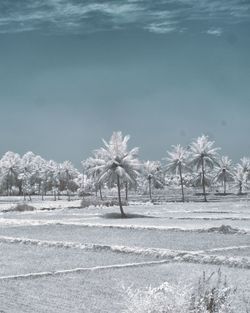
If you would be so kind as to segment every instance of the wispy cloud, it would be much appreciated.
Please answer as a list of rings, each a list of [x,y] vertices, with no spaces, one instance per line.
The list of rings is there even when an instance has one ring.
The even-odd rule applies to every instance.
[[[174,23],[163,22],[161,23],[152,23],[145,27],[145,29],[149,30],[149,31],[154,33],[163,34],[170,33],[176,31],[176,26],[175,28]]]
[[[222,35],[222,29],[220,28],[211,28],[212,29],[208,29],[206,32],[207,34],[219,37],[220,36]]]
[[[15,32],[34,30],[42,30],[49,26],[50,31],[55,31],[59,30],[72,32],[95,31],[105,29],[110,29],[128,27],[135,27],[145,29],[151,32],[164,34],[175,31],[179,28],[184,29],[190,21],[217,21],[219,25],[226,23],[233,23],[248,20],[250,20],[250,1],[234,0],[164,0],[159,1],[145,0],[110,0],[106,1],[96,0],[21,0],[6,0],[0,2],[0,32]],[[219,36],[223,33],[217,29],[207,29],[206,34]]]

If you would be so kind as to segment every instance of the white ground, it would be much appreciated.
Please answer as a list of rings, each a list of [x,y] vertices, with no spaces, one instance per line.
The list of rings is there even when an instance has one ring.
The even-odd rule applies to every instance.
[[[119,212],[118,208],[90,208],[80,209],[80,200],[68,201],[41,201],[35,198],[32,203],[38,210],[31,212],[16,212],[0,213],[0,312],[12,313],[33,312],[54,312],[92,312],[122,312],[124,301],[123,288],[129,286],[144,288],[150,285],[156,286],[166,281],[188,283],[197,280],[204,270],[208,272],[215,271],[221,266],[222,271],[235,286],[250,298],[250,203],[246,201],[239,202],[187,203],[169,203],[160,205],[144,204],[132,205],[124,209],[129,213],[139,214],[133,218],[121,219],[111,213]],[[15,205],[16,198],[0,198],[0,212]],[[241,299],[239,299],[239,313],[244,312]]]

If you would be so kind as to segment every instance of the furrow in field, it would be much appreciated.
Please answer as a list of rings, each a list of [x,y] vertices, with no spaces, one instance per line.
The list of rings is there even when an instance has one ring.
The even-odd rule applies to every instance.
[[[22,244],[28,244],[32,245],[48,247],[65,248],[72,248],[86,250],[93,250],[114,252],[117,253],[132,254],[144,256],[149,256],[163,259],[167,262],[179,262],[196,263],[216,265],[221,265],[238,268],[250,269],[250,258],[236,257],[230,257],[219,255],[210,255],[206,254],[206,251],[186,251],[165,249],[153,248],[143,248],[123,246],[110,245],[90,244],[84,244],[72,242],[50,241],[37,240],[22,238],[0,237],[0,241],[5,243]],[[245,249],[249,246],[244,246]],[[213,251],[216,252],[216,249]]]
[[[31,273],[19,275],[14,275],[4,276],[0,277],[0,281],[12,280],[16,280],[33,279],[47,277],[52,277],[66,275],[70,274],[87,272],[105,270],[115,269],[128,268],[138,267],[151,266],[163,264],[167,262],[168,261],[162,260],[160,261],[154,261],[148,262],[134,263],[118,264],[103,266],[89,267],[91,268],[85,267],[87,268],[76,268],[67,270],[63,270],[50,272],[43,272]]]
[[[186,227],[177,227],[156,225],[152,225],[148,226],[136,224],[122,224],[94,223],[90,223],[73,221],[67,220],[69,221],[55,220],[39,220],[31,219],[27,220],[23,219],[8,219],[0,218],[0,225],[5,226],[13,226],[17,227],[28,226],[39,226],[58,225],[79,226],[87,228],[105,228],[124,229],[147,230],[171,231],[186,232],[214,232],[226,234],[250,234],[250,231],[248,230],[241,229],[227,225],[222,224],[221,226],[197,228]]]

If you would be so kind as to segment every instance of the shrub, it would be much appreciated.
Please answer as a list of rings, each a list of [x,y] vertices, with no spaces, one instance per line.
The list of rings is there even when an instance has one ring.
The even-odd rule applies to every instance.
[[[118,200],[102,200],[95,197],[84,197],[81,202],[81,208],[86,208],[92,206],[98,207],[99,206],[103,206],[107,207],[118,206],[119,204]],[[123,206],[126,206],[127,204],[127,202],[122,202]]]
[[[14,207],[3,211],[6,212],[19,212],[32,211],[36,210],[36,208],[32,206],[28,205],[24,203],[22,204],[18,204]]]
[[[237,306],[234,305],[234,302],[237,298],[236,289],[228,285],[226,277],[222,277],[221,271],[219,269],[215,276],[213,272],[208,278],[204,272],[198,283],[191,288],[190,286],[176,285],[171,285],[167,283],[162,284],[159,288],[154,288],[150,287],[145,290],[135,290],[132,288],[127,289],[125,293],[126,297],[125,303],[126,307],[124,313],[203,313],[239,313]],[[245,312],[249,312],[247,308]]]

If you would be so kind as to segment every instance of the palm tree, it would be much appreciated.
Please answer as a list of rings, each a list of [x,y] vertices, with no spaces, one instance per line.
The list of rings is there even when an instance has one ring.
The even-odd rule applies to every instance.
[[[216,169],[217,171],[216,175],[214,180],[217,182],[222,182],[224,189],[224,195],[226,195],[226,185],[228,181],[233,181],[232,162],[227,156],[222,156],[218,163],[218,165]]]
[[[206,191],[205,185],[206,185],[205,181],[206,167],[213,169],[215,164],[217,164],[217,152],[219,148],[213,148],[214,142],[209,140],[208,136],[202,135],[203,136],[197,138],[196,140],[192,142],[190,146],[190,150],[191,160],[190,165],[194,167],[197,171],[201,170],[202,176],[202,185],[203,189],[204,201],[207,202]]]
[[[90,157],[84,161],[82,161],[82,164],[85,172],[93,181],[93,183],[95,187],[96,197],[99,189],[100,199],[103,200],[102,191],[102,187],[103,183],[101,182],[99,182],[99,177],[101,173],[101,171],[99,167],[100,163],[100,159],[101,157],[102,156],[98,155],[98,151],[95,151],[93,157]]]
[[[246,172],[242,166],[242,164],[237,164],[235,168],[234,175],[234,179],[236,187],[240,188],[239,189],[238,194],[241,195],[243,190],[243,188],[247,186],[247,177],[248,173]]]
[[[172,146],[173,150],[167,152],[169,156],[166,159],[168,163],[167,164],[166,170],[172,173],[177,174],[177,172],[180,178],[180,179],[182,194],[182,199],[183,203],[185,200],[184,193],[183,174],[183,170],[188,168],[187,165],[187,159],[189,154],[187,150],[179,145],[175,145],[177,146]]]
[[[121,184],[127,182],[133,185],[136,185],[136,180],[139,174],[140,166],[139,162],[137,158],[138,152],[138,148],[135,148],[129,151],[127,147],[127,144],[130,137],[128,135],[123,138],[122,133],[120,132],[114,132],[108,143],[103,139],[104,147],[96,151],[96,165],[93,169],[93,172],[99,170],[100,172],[98,180],[100,183],[105,182],[111,185],[117,184],[119,205],[122,218],[126,216],[123,209],[121,197]]]
[[[246,177],[247,181],[245,182],[247,182],[249,178],[250,180],[250,158],[244,157],[239,161],[241,161],[240,165],[241,165],[243,172],[246,173]]]
[[[152,200],[152,184],[162,186],[162,183],[160,177],[161,170],[160,169],[161,167],[160,162],[154,161],[147,161],[144,163],[143,170],[143,175],[146,179],[148,182],[149,194],[151,202]]]

